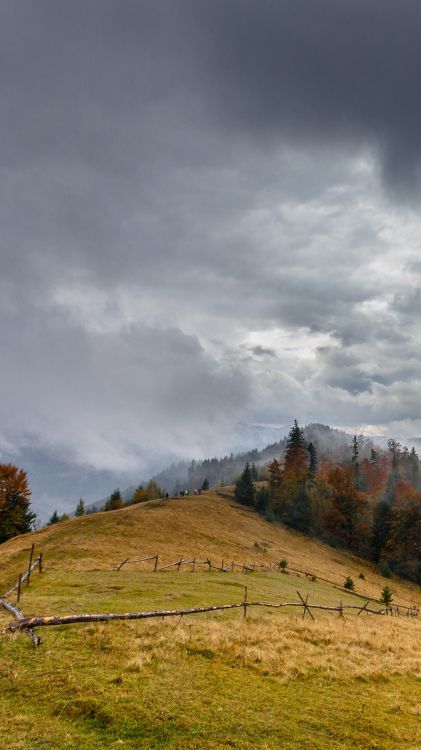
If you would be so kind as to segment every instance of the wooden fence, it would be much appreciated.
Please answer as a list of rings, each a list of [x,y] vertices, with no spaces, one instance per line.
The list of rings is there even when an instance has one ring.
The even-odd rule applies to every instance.
[[[307,613],[313,621],[315,611],[337,612],[341,618],[346,611],[357,611],[357,616],[364,612],[369,615],[402,615],[405,609],[407,616],[418,617],[419,611],[417,607],[410,608],[392,605],[377,609],[369,608],[370,601],[368,597],[362,606],[342,603],[336,606],[309,603],[309,593],[305,597],[297,590],[299,601],[291,602],[270,602],[258,600],[249,601],[247,586],[244,587],[244,594],[242,602],[169,610],[161,610],[121,613],[81,614],[25,617],[21,609],[6,600],[16,590],[18,601],[21,595],[23,582],[29,585],[31,573],[36,567],[42,572],[42,554],[33,560],[34,545],[32,545],[27,571],[19,576],[18,582],[0,598],[0,605],[16,619],[3,632],[26,632],[36,648],[41,644],[41,638],[33,632],[35,627],[56,626],[94,622],[103,622],[119,620],[139,620],[157,618],[179,617],[238,609],[242,610],[245,619],[249,609],[262,607],[271,609],[296,608],[303,610],[303,618]],[[179,570],[182,564],[196,565],[204,564],[208,566],[208,570],[214,569],[225,572],[239,568],[246,572],[258,569],[272,570],[280,567],[279,563],[267,565],[256,564],[250,565],[242,565],[232,562],[226,567],[223,560],[221,567],[213,565],[209,559],[203,561],[182,559],[168,565],[158,568],[159,556],[155,555],[133,560],[127,559],[117,566],[119,571],[127,563],[153,561],[153,571],[165,570],[175,567]]]
[[[169,570],[174,568],[179,572],[182,566],[191,566],[191,572],[195,572],[197,567],[202,566],[206,566],[208,571],[214,570],[218,572],[226,573],[238,570],[245,574],[252,573],[258,571],[280,571],[286,573],[290,571],[298,575],[304,576],[313,580],[318,580],[329,583],[337,589],[351,594],[365,601],[381,604],[380,600],[347,589],[342,585],[318,575],[310,572],[301,570],[288,566],[287,569],[279,562],[265,564],[259,563],[239,563],[232,561],[228,563],[223,559],[220,564],[213,564],[209,557],[205,560],[189,559],[182,558],[172,563],[163,566],[159,566],[159,554],[133,559],[127,558],[117,565],[115,571],[120,571],[125,565],[153,561],[151,572],[159,572]],[[414,612],[420,613],[415,604],[409,606],[395,602],[392,606],[396,611],[397,614],[401,614],[400,609],[412,616]]]

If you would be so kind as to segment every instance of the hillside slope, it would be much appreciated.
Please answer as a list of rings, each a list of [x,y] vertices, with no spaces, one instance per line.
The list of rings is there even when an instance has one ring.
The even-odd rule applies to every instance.
[[[29,750],[100,750],[120,746],[129,750],[225,750],[230,747],[239,750],[296,750],[395,750],[404,741],[409,750],[421,747],[421,666],[419,618],[381,616],[314,612],[315,622],[297,610],[255,608],[244,619],[242,609],[193,617],[38,628],[43,641],[37,652],[25,634],[0,633],[0,749]],[[7,588],[25,566],[32,541],[44,555],[45,573],[34,572],[29,587],[24,586],[20,605],[26,615],[70,614],[172,609],[242,602],[246,584],[250,601],[298,601],[297,590],[311,602],[326,605],[363,604],[362,600],[322,580],[274,570],[249,573],[196,570],[153,572],[151,563],[115,568],[123,559],[158,553],[161,565],[185,557],[243,562],[267,562],[287,558],[289,565],[340,583],[351,574],[360,594],[377,596],[386,581],[363,561],[266,521],[234,501],[213,493],[145,504],[71,520],[10,541],[0,547],[0,590]],[[391,579],[395,600],[420,603],[418,587]],[[0,631],[7,626],[11,616],[0,611]]]

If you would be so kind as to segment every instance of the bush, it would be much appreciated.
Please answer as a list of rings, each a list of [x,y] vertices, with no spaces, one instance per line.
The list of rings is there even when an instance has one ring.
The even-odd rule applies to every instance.
[[[343,586],[345,590],[354,591],[355,588],[354,583],[351,577],[349,576],[348,575],[345,579]]]
[[[359,574],[359,579],[365,580],[365,577],[363,573],[361,571]]]
[[[281,559],[278,564],[281,571],[284,572],[285,572],[288,565],[288,563],[286,559]]]

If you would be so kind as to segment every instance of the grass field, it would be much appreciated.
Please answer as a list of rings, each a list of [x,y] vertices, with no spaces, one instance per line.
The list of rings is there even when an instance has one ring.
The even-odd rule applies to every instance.
[[[258,609],[243,619],[241,610],[165,621],[126,622],[39,629],[44,644],[36,651],[26,635],[0,635],[0,748],[25,749],[172,748],[238,749],[265,748],[355,748],[391,750],[399,746],[420,750],[421,740],[421,622],[417,619],[316,613],[315,623],[294,612]],[[59,614],[173,608],[242,601],[245,583],[251,600],[297,601],[297,589],[312,602],[333,604],[362,601],[321,581],[278,572],[234,573],[173,571],[154,573],[144,565],[126,567],[118,572],[112,569],[125,558],[158,553],[163,565],[184,556],[255,562],[286,558],[289,564],[341,582],[351,574],[361,595],[377,596],[386,581],[400,601],[421,604],[420,588],[397,580],[387,581],[366,563],[259,518],[250,511],[212,494],[139,506],[77,519],[13,540],[0,547],[0,591],[6,590],[23,568],[32,540],[45,555],[45,574],[35,574],[20,603],[25,614]],[[5,627],[11,618],[0,610],[0,628]]]

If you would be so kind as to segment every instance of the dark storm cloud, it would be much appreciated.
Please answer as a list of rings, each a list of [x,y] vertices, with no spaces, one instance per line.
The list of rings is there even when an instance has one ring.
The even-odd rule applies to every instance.
[[[419,43],[421,9],[417,0],[355,0],[351,3],[339,3],[335,0],[281,0],[261,0],[215,0],[199,3],[194,0],[119,3],[108,0],[19,2],[1,4],[2,51],[1,82],[3,123],[10,126],[3,141],[2,160],[6,165],[32,155],[84,159],[100,168],[106,162],[116,174],[136,174],[143,159],[172,161],[176,144],[180,160],[205,164],[224,157],[191,141],[188,134],[197,127],[223,131],[231,138],[256,137],[262,149],[282,137],[310,144],[339,142],[372,147],[381,154],[385,177],[397,187],[411,186],[419,171],[421,110],[418,91],[421,50]],[[154,146],[153,156],[146,153],[151,142]],[[176,128],[181,117],[186,130]]]

